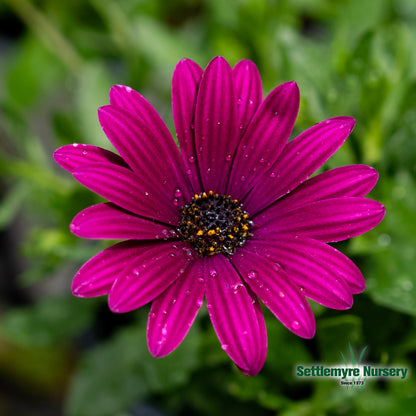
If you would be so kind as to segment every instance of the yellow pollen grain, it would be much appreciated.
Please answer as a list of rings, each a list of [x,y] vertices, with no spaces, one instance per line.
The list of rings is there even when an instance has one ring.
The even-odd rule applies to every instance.
[[[199,236],[203,235],[203,230],[199,230],[197,233],[198,237]]]
[[[206,192],[203,192],[202,195],[203,198],[207,198],[207,196]]]
[[[195,194],[194,197],[195,200],[198,200],[199,199],[199,195],[197,194]]]
[[[244,224],[243,227],[242,225],[243,230],[247,231],[248,230],[248,226]]]
[[[216,231],[214,230],[209,230],[207,234],[210,236],[214,235],[215,233],[216,235]]]
[[[210,197],[211,196],[213,195],[213,191],[211,189],[209,192]]]
[[[212,247],[209,247],[209,251],[212,252],[215,250],[214,247],[210,246]]]
[[[234,236],[232,234],[228,234],[228,236],[230,239],[234,239]]]

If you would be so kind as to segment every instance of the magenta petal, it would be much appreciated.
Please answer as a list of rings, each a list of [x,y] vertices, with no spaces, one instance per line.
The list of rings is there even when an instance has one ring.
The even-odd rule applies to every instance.
[[[102,203],[87,208],[76,215],[70,226],[71,232],[79,237],[99,239],[133,239],[137,240],[152,239],[159,239],[173,238],[178,237],[173,229],[168,229],[165,225],[153,222],[153,221],[136,216],[122,209],[111,203]]]
[[[255,232],[257,239],[268,239],[275,234],[287,233],[306,236],[325,242],[335,242],[350,238],[361,234],[370,230],[380,223],[384,216],[385,212],[384,206],[380,203],[376,201],[359,197],[346,197],[323,200],[311,203],[294,209],[284,213],[280,216],[276,216],[276,210],[266,210],[262,213],[256,216],[255,223],[258,228]]]
[[[119,273],[135,258],[144,251],[148,250],[148,245],[139,242],[131,241],[126,241],[114,245],[104,250],[93,257],[82,266],[75,276],[72,283],[72,291],[75,296],[82,297],[94,297],[108,294]]]
[[[56,162],[64,169],[72,173],[76,168],[93,163],[105,163],[114,164],[128,168],[128,167],[121,157],[112,152],[95,146],[75,143],[71,145],[66,145],[61,147],[55,151],[53,156]]]
[[[196,316],[199,309],[202,305],[205,291],[205,280],[203,276],[203,272],[202,261],[195,261],[169,288],[155,299],[152,304],[149,315],[147,331],[147,337],[149,349],[152,355],[156,357],[161,357],[166,355],[173,351],[182,341],[188,332]]]
[[[315,331],[315,319],[308,303],[298,287],[291,282],[283,269],[277,264],[269,259],[242,248],[231,259],[233,263],[250,288],[271,311],[286,327],[297,335],[304,338],[313,338]]]
[[[354,294],[362,292],[365,287],[365,283],[363,275],[356,265],[347,257],[336,249],[322,242],[303,236],[296,236],[285,234],[277,234],[273,236],[273,240],[255,240],[247,243],[249,250],[254,251],[281,264],[291,279],[292,275],[289,270],[295,270],[298,276],[295,278],[299,286],[304,286],[303,280],[314,279],[320,279],[327,275],[333,275],[333,276],[346,282],[351,293]],[[305,278],[300,276],[305,275]]]
[[[213,325],[223,349],[243,372],[249,375],[254,375],[258,373],[264,364],[266,344],[266,335],[264,331],[265,327],[262,315],[255,304],[256,300],[251,297],[240,277],[229,261],[222,256],[205,257],[205,274],[207,278],[206,295],[208,311]]]
[[[241,60],[236,64],[232,70],[237,100],[237,125],[239,126],[240,136],[244,133],[254,114],[262,101],[262,86],[260,74],[256,66],[252,61],[246,60]]]
[[[146,304],[156,298],[163,292],[185,272],[186,268],[193,259],[192,254],[182,242],[162,242],[154,245],[137,257],[124,268],[118,276],[111,290],[108,300],[109,306],[112,311],[118,313],[128,312],[138,308]]]
[[[196,152],[194,134],[195,108],[198,89],[203,71],[196,63],[188,59],[182,59],[177,65],[173,73],[172,86],[172,108],[175,127],[186,171],[192,184],[195,193],[201,192],[201,187]]]
[[[273,242],[254,241],[246,244],[245,248],[280,264],[283,268],[292,282],[301,289],[303,295],[327,307],[335,309],[347,309],[351,307],[353,302],[351,289],[347,281],[352,281],[356,286],[361,285],[364,289],[364,279],[358,269],[349,259],[330,247],[320,242],[304,237],[296,237],[289,235],[279,234]]]
[[[310,128],[286,145],[276,162],[266,174],[255,186],[245,202],[245,206],[248,212],[255,213],[259,211],[283,196],[290,192],[306,180],[316,170],[339,148],[349,135],[354,125],[354,119],[347,117],[337,117],[322,122]]]
[[[193,193],[183,168],[182,160],[179,151],[166,126],[154,110],[152,112],[153,116],[146,122],[139,117],[133,115],[122,108],[110,105],[99,108],[99,120],[105,133],[124,159],[136,174],[140,175],[141,181],[145,181],[150,188],[161,195],[166,195],[172,201],[175,197],[176,190],[179,189],[180,194],[178,203],[182,205],[184,201],[189,201]],[[149,110],[144,105],[144,112]]]
[[[98,163],[80,168],[74,170],[73,175],[79,182],[91,190],[119,206],[138,215],[177,225],[179,218],[179,214],[172,203],[152,189],[130,170],[116,165],[110,165]]]
[[[212,190],[221,194],[225,193],[231,164],[226,162],[231,160],[237,147],[238,142],[237,113],[236,115],[237,106],[231,68],[225,59],[218,57],[212,60],[207,67],[202,77],[197,98],[195,118],[195,139],[198,163],[203,186],[205,191]]]
[[[270,213],[275,210],[278,214],[312,202],[320,200],[342,197],[358,197],[367,195],[374,187],[378,179],[378,173],[374,168],[363,165],[350,165],[329,170],[310,179],[302,184],[284,198],[276,202],[273,206],[269,207]]]
[[[240,143],[234,159],[229,184],[228,191],[234,198],[241,199],[246,195],[256,181],[263,176],[275,162],[285,146],[292,130],[298,113],[300,96],[296,82],[288,82],[277,87],[268,95],[254,115],[250,124]]]

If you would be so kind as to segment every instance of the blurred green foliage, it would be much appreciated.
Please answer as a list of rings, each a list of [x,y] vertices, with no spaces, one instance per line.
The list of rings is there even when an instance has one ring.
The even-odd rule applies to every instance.
[[[316,380],[306,383],[295,379],[294,368],[300,362],[341,363],[340,351],[347,351],[348,341],[357,347],[368,345],[367,361],[382,365],[401,363],[414,372],[416,357],[416,211],[416,6],[415,0],[232,0],[77,0],[57,2],[53,0],[7,0],[0,4],[0,21],[5,29],[0,44],[0,231],[12,233],[25,266],[18,277],[18,289],[29,296],[30,303],[18,307],[6,298],[0,304],[0,377],[7,377],[28,388],[55,397],[63,389],[66,416],[106,416],[129,415],[142,404],[151,404],[167,414],[247,414],[292,416],[349,415],[413,415],[416,404],[416,382],[413,374],[404,382],[370,382],[360,392],[346,391],[333,380]],[[371,163],[380,173],[380,182],[371,195],[385,204],[388,213],[382,224],[371,232],[338,246],[362,268],[368,284],[364,294],[356,296],[352,310],[338,313],[313,304],[318,326],[316,339],[307,341],[296,338],[268,314],[269,354],[261,374],[251,379],[237,372],[221,349],[203,312],[186,340],[170,357],[158,360],[151,357],[145,345],[146,307],[121,319],[106,312],[105,300],[77,300],[70,293],[70,277],[82,263],[103,247],[102,243],[84,241],[69,234],[68,223],[79,210],[100,200],[55,166],[51,156],[54,149],[66,143],[83,142],[110,148],[96,118],[96,108],[107,103],[108,88],[115,83],[129,85],[148,97],[173,131],[170,109],[170,78],[176,62],[186,56],[205,66],[214,55],[222,55],[232,64],[243,58],[253,59],[261,72],[265,94],[282,81],[296,80],[301,90],[301,107],[295,134],[320,120],[342,114],[357,118],[356,128],[345,145],[327,164],[327,168],[353,163]],[[35,288],[62,275],[69,277],[63,289],[43,295]],[[16,224],[23,222],[24,232],[15,233]]]

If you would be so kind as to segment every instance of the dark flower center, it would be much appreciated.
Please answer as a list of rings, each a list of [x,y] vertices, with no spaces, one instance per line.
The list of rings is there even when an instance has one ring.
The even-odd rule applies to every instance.
[[[250,235],[249,229],[253,224],[246,211],[244,211],[241,204],[230,196],[220,195],[210,190],[208,194],[204,192],[195,195],[189,204],[182,207],[182,217],[177,230],[183,241],[189,242],[192,248],[197,251],[199,255],[213,255],[218,253],[229,254],[233,254],[236,248],[242,246]]]

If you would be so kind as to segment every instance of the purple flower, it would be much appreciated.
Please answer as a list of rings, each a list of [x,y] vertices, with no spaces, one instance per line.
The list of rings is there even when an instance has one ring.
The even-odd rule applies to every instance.
[[[180,152],[165,124],[148,101],[129,87],[115,86],[110,89],[110,104],[99,109],[99,120],[105,133],[120,155],[94,146],[78,144],[63,146],[54,153],[55,160],[83,185],[110,201],[86,208],[75,217],[70,227],[74,234],[83,238],[124,240],[102,251],[83,265],[74,278],[71,291],[80,298],[107,295],[110,309],[119,313],[131,311],[152,301],[148,321],[147,339],[150,351],[156,357],[167,355],[182,342],[205,299],[208,312],[223,349],[244,373],[255,376],[264,364],[267,348],[266,328],[259,300],[292,332],[303,338],[312,338],[315,332],[315,320],[306,297],[333,309],[349,309],[353,303],[352,295],[363,291],[365,284],[362,274],[353,262],[327,243],[347,239],[370,230],[382,220],[385,210],[381,204],[363,197],[376,185],[378,174],[373,168],[362,165],[351,165],[330,170],[308,179],[344,142],[354,126],[354,119],[347,117],[337,117],[321,122],[288,142],[299,108],[299,89],[294,81],[277,86],[263,101],[260,76],[255,65],[247,60],[241,61],[232,69],[222,57],[211,60],[204,72],[194,61],[185,59],[179,62],[173,74],[172,93],[173,116],[180,148]]]

